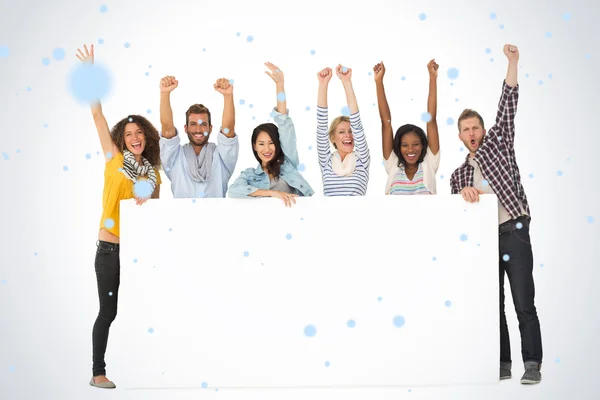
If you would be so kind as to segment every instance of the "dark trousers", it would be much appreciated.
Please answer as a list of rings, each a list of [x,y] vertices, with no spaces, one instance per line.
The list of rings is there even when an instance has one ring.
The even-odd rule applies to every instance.
[[[93,327],[92,337],[93,345],[93,376],[106,375],[104,358],[108,341],[109,329],[116,316],[117,312],[118,291],[120,282],[120,269],[119,248],[118,244],[101,241],[98,241],[95,262],[95,269],[97,281],[99,300],[99,312]]]
[[[505,313],[505,301],[504,288],[505,272],[508,277],[512,296],[518,320],[521,339],[521,350],[523,362],[533,361],[538,363],[542,363],[542,346],[540,325],[534,303],[535,291],[533,276],[533,256],[529,233],[529,225],[527,220],[521,218],[517,220],[512,220],[500,226],[499,246],[500,320],[500,362],[511,362],[511,354],[509,333]]]

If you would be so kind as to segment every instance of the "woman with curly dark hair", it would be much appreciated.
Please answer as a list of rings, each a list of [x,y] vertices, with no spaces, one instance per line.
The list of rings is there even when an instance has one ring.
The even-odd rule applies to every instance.
[[[118,294],[120,279],[119,236],[119,206],[121,200],[135,198],[136,204],[140,205],[150,198],[158,198],[161,181],[159,172],[160,162],[159,133],[148,120],[138,115],[131,115],[118,122],[110,132],[100,102],[91,103],[91,109],[106,161],[104,177],[103,208],[98,238],[95,263],[100,309],[93,328],[93,376],[89,385],[101,388],[116,388],[115,384],[106,377],[104,357],[106,350],[110,325],[116,317]],[[94,56],[93,44],[89,52],[86,45],[83,53],[79,48],[77,58],[83,62],[93,64]]]

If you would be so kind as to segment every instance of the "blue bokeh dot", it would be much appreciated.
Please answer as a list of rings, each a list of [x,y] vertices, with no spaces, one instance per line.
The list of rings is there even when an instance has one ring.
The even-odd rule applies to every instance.
[[[62,48],[55,48],[53,51],[52,55],[55,60],[59,61],[64,59],[66,54],[65,50]]]
[[[453,80],[458,78],[459,74],[459,70],[457,68],[453,67],[448,69],[447,74],[448,78]]]
[[[489,182],[485,179],[483,179],[482,182],[482,186],[488,186],[489,184]]]
[[[86,153],[85,156],[85,158],[89,160],[90,158],[91,160],[91,154],[90,153]]]
[[[347,106],[343,106],[341,110],[341,114],[344,116],[349,116],[351,111],[350,112],[350,108]]]
[[[101,100],[109,93],[111,85],[111,77],[109,71],[100,64],[94,64],[80,63],[69,72],[68,81],[69,92],[78,102],[88,104],[96,100]]]
[[[486,48],[485,51],[486,54],[490,54],[491,53],[491,49],[490,48]]]
[[[277,98],[279,102],[282,102],[286,100],[286,96],[284,92],[280,92],[277,94]]]
[[[106,218],[104,222],[104,227],[107,227],[105,228],[110,229],[114,227],[115,223],[113,219],[111,218]]]
[[[44,126],[43,124],[44,128],[48,128],[48,124],[44,124]]]
[[[309,145],[308,148],[308,150],[312,150],[312,146]]]
[[[229,79],[229,84],[233,85],[234,83],[234,79]]]
[[[432,261],[437,261],[437,259],[434,255],[434,257],[432,257]]]
[[[444,304],[445,304],[446,307],[451,307],[452,304],[450,300],[446,300]]]
[[[11,158],[4,152],[3,151],[2,156],[4,159],[4,160],[8,160]]]
[[[552,33],[553,32],[549,31],[545,33],[546,38],[550,38],[552,37]]]
[[[298,171],[300,172],[304,172],[306,168],[304,164],[302,163],[300,163],[297,168]]]
[[[529,176],[529,178],[534,178],[534,174],[532,173],[530,173]]]
[[[97,44],[104,44],[104,39],[102,38],[98,38],[97,42],[99,43]]]
[[[544,264],[540,264],[540,267],[543,268],[544,266]]]
[[[172,232],[172,228],[169,228],[168,231],[171,232]]]
[[[499,27],[499,29],[504,30],[504,24],[500,24]]]
[[[9,372],[14,373],[15,371],[15,367],[13,366],[9,366]]]
[[[208,386],[207,382],[202,382],[201,385],[202,388],[207,388]]]
[[[253,104],[249,104],[248,108],[249,107],[251,110],[253,108]]]
[[[153,192],[153,188],[151,184],[146,180],[140,180],[142,181],[138,181],[134,184],[133,191],[135,196],[139,198],[149,198]]]
[[[240,99],[239,102],[240,105],[244,105],[245,104],[245,100],[244,99]]]
[[[464,147],[461,146],[459,149],[460,152],[463,152],[465,150]]]
[[[432,119],[431,113],[425,112],[421,114],[421,120],[426,123],[430,122]]]
[[[543,83],[543,80],[539,80],[538,83],[539,85],[543,85],[544,81]]]
[[[0,45],[0,58],[5,58],[9,57],[10,53],[10,51],[9,47],[4,45]]]
[[[344,66],[342,68],[342,73],[346,73],[348,72],[348,68]]]
[[[564,15],[563,13],[563,18],[565,21],[569,21],[571,18],[571,14],[569,13],[565,13]]]
[[[292,236],[289,232],[287,235],[286,233],[286,238],[287,240],[291,240],[292,238]]]
[[[461,234],[460,239],[460,240],[464,242],[465,241],[467,241],[468,237],[468,235],[466,234]]]
[[[316,53],[314,49],[311,49],[310,52],[311,55],[314,55]]]
[[[491,12],[490,14],[490,18],[491,20],[495,20],[497,18],[497,14],[495,12]]]
[[[347,321],[347,326],[350,328],[354,328],[356,325],[356,321],[351,319]]]
[[[223,133],[228,134],[229,133],[229,129],[228,128],[224,128],[223,131]]]
[[[244,257],[249,257],[249,252],[248,251],[244,251],[243,254]]]
[[[304,328],[304,332],[305,336],[310,337],[314,337],[316,334],[316,327],[313,325],[308,325]]]
[[[145,73],[145,76],[149,76],[149,72],[147,70]]]
[[[328,361],[327,361],[324,363],[325,367],[329,367],[330,366],[330,362]]]
[[[450,117],[446,120],[447,125],[453,125],[454,123],[454,119]]]
[[[502,258],[504,260],[502,261],[508,262],[510,260],[510,256],[508,254],[504,254]]]
[[[444,179],[444,175],[440,175],[440,179]]]
[[[108,294],[109,296],[113,296],[113,292],[109,292]]]
[[[48,66],[50,63],[50,59],[48,58],[44,58],[42,59],[42,63],[44,66]]]
[[[137,257],[136,259],[135,257],[133,260],[133,263],[137,263],[138,261]]]
[[[555,173],[557,173],[557,177],[558,175],[559,177],[563,175],[563,172],[560,170],[559,170]]]
[[[381,302],[382,301],[382,297],[380,295],[377,299],[378,302]]]
[[[494,58],[490,58],[490,62],[494,62]]]
[[[518,229],[522,229],[523,228],[523,224],[520,222],[519,221],[516,225],[517,230]]]
[[[34,256],[37,256],[39,254],[36,252],[34,252]]]
[[[548,75],[548,79],[552,79],[553,75],[551,73],[549,74]]]
[[[587,218],[587,222],[589,223],[593,223],[595,220],[593,216],[588,216]]]
[[[124,45],[125,48],[129,48],[131,46],[129,42],[125,42]]]
[[[99,9],[99,10],[101,13],[105,13],[109,10],[108,9],[107,5],[101,5]]]
[[[405,323],[405,319],[403,316],[399,315],[398,315],[393,318],[393,324],[398,328],[402,327]]]
[[[425,13],[420,13],[418,17],[420,18],[418,19],[422,21],[426,20],[427,17]]]
[[[148,327],[148,333],[150,334],[154,333],[154,329],[150,327],[149,329]]]
[[[147,114],[151,114],[152,110],[151,112],[151,109],[148,109],[146,110]]]
[[[251,42],[254,40],[253,36],[249,35],[251,36],[247,36],[246,40],[250,43]]]
[[[242,36],[241,35],[241,32],[237,32],[236,35],[238,37]]]
[[[64,165],[63,167],[63,171],[68,171],[69,169],[67,165]]]
[[[305,111],[310,111],[310,107],[308,106],[306,106],[305,109]]]
[[[406,79],[406,77],[405,76],[401,76],[400,80],[401,79],[403,81],[407,80]]]

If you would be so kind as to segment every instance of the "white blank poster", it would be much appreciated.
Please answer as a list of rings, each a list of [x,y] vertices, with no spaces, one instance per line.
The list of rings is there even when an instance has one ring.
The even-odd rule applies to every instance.
[[[154,199],[139,207],[132,200],[121,202],[121,286],[119,296],[120,340],[125,351],[120,355],[128,374],[121,377],[121,387],[133,388],[320,387],[425,385],[498,382],[499,349],[497,198],[486,194],[478,204],[468,204],[459,196],[394,196],[342,198],[300,198],[292,208],[286,208],[279,199]]]

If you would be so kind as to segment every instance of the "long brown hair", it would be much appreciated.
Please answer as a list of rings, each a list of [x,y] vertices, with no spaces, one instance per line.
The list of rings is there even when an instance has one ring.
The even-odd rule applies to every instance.
[[[160,138],[157,129],[145,117],[138,115],[130,115],[118,122],[111,130],[111,135],[114,142],[121,152],[125,151],[126,147],[124,137],[124,133],[126,125],[131,122],[137,124],[144,134],[146,143],[142,156],[149,161],[152,166],[159,169],[161,165],[160,158],[160,149],[159,144]]]

